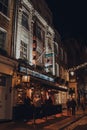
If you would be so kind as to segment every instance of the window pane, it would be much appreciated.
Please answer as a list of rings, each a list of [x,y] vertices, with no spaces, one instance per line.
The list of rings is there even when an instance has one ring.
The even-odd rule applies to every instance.
[[[6,15],[7,17],[8,11],[8,0],[0,0],[0,11]]]
[[[41,29],[37,24],[36,29],[36,36],[41,40],[42,39],[41,36]]]
[[[0,2],[0,11],[2,11],[2,4]]]
[[[7,7],[8,5],[8,0],[4,0],[4,3]]]
[[[22,25],[28,30],[29,30],[28,19],[28,15],[24,12],[23,11],[22,18]]]
[[[0,32],[0,48],[4,48],[5,44],[6,37],[6,33],[5,33],[1,31]]]
[[[7,17],[7,7],[3,7],[3,12]]]

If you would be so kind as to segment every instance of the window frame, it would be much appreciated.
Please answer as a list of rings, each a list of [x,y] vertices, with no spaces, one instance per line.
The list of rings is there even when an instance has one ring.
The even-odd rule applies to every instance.
[[[9,12],[8,14],[9,10],[9,0],[4,0],[2,1],[0,0],[0,13],[1,11],[4,15],[8,16]]]
[[[25,29],[29,30],[29,24],[28,20],[29,22],[29,17],[27,13],[23,11],[22,14],[22,19],[21,24]]]

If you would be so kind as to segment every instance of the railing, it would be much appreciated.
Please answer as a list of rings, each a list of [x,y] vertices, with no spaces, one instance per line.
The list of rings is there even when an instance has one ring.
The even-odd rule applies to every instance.
[[[58,105],[43,105],[40,107],[35,107],[32,105],[27,106],[29,105],[20,105],[13,107],[13,120],[16,120],[14,121],[19,120],[25,120],[26,119],[27,120],[34,119],[35,122],[35,119],[46,117],[47,118],[49,116],[54,115],[60,113],[62,113],[62,105],[60,104]]]

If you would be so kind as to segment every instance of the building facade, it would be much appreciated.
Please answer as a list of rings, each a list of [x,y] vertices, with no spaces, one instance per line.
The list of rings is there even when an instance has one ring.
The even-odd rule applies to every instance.
[[[12,87],[12,81],[14,68],[16,67],[16,60],[15,60],[12,58],[11,57],[12,38],[12,25],[13,13],[13,9],[14,1],[9,0],[5,1],[0,1],[0,120],[3,119],[7,119],[5,120],[12,119],[12,95],[11,91]]]
[[[43,101],[43,102],[51,96],[52,101],[54,106],[60,104],[64,106],[65,107],[67,97],[67,93],[68,87],[67,89],[68,74],[66,70],[67,70],[67,58],[66,52],[61,44],[60,36],[57,32],[53,27],[52,22],[52,15],[45,2],[41,1],[38,5],[35,0],[16,0],[14,1],[8,0],[8,4],[6,3],[0,2],[3,8],[2,9],[0,13],[0,26],[0,39],[1,37],[0,45],[0,49],[3,50],[1,55],[0,56],[0,69],[1,67],[0,74],[0,93],[4,92],[4,98],[1,94],[1,104],[0,111],[4,114],[0,115],[1,119],[12,119],[14,115],[15,117],[17,106],[25,104],[24,103],[24,99],[27,95],[33,102],[33,98],[37,96],[40,96]],[[6,7],[8,11],[4,12],[3,7],[4,6]],[[6,106],[9,102],[10,104],[7,110]],[[6,21],[3,26],[3,20]],[[44,4],[43,9],[41,5],[41,4]],[[3,43],[5,44],[3,47]],[[3,101],[4,104],[2,104]]]

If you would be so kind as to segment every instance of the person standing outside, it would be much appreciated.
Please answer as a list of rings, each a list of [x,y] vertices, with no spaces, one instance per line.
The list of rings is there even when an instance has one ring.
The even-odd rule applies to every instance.
[[[67,115],[69,115],[70,117],[71,113],[71,100],[69,99],[68,98],[66,103],[67,109]]]
[[[72,114],[73,115],[77,114],[76,113],[76,104],[77,106],[75,99],[73,97],[71,101]]]
[[[81,107],[84,112],[85,110],[85,101],[84,97],[81,97],[80,103],[81,101]]]

